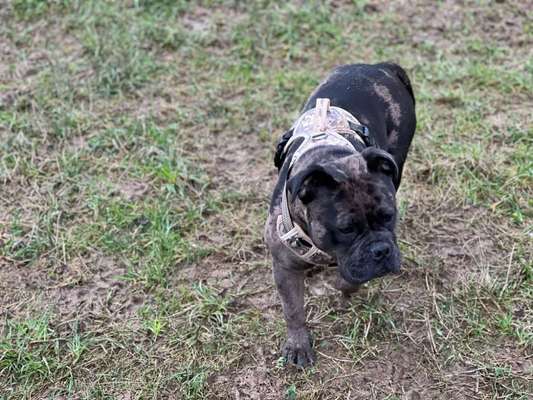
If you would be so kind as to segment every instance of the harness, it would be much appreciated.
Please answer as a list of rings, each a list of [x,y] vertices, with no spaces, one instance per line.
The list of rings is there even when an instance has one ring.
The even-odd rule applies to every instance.
[[[349,112],[339,107],[330,106],[330,98],[318,98],[315,108],[309,110],[300,116],[293,126],[293,134],[284,147],[283,154],[287,154],[290,147],[297,139],[304,138],[292,157],[287,172],[287,178],[293,165],[306,153],[312,149],[321,146],[339,146],[347,148],[355,152],[354,142],[360,142],[366,147],[374,144],[368,134],[368,129],[364,126]],[[291,251],[305,262],[316,265],[330,265],[335,264],[334,258],[316,246],[311,239],[299,225],[292,220],[287,199],[287,180],[285,180],[282,195],[281,207],[282,212],[277,219],[277,233],[282,243]]]

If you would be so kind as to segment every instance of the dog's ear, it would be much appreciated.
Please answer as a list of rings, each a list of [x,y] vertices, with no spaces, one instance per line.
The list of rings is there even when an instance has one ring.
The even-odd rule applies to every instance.
[[[399,170],[397,165],[394,159],[391,154],[381,149],[374,147],[369,147],[364,149],[361,154],[367,163],[367,167],[370,172],[379,172],[384,174],[390,176],[395,186],[398,187],[399,174]]]
[[[274,163],[275,167],[279,170],[283,164],[286,155],[284,151],[287,143],[289,141],[293,134],[293,129],[291,128],[283,134],[279,140],[277,145],[276,147],[276,151],[274,157]]]
[[[315,164],[300,172],[288,180],[287,185],[292,200],[293,202],[297,195],[303,203],[306,204],[312,201],[315,197],[318,188],[321,187],[335,188],[338,184],[347,180],[348,178],[347,174],[332,163],[328,163],[326,164]]]

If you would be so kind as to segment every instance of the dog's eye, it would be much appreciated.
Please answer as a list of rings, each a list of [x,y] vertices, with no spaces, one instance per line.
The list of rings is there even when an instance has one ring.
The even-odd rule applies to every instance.
[[[349,222],[347,221],[343,222],[338,225],[338,229],[341,233],[345,234],[349,234],[356,233],[359,229],[358,225],[355,221],[351,220]]]
[[[346,234],[352,233],[356,230],[355,229],[354,225],[351,224],[349,225],[342,226],[338,228],[340,232]]]

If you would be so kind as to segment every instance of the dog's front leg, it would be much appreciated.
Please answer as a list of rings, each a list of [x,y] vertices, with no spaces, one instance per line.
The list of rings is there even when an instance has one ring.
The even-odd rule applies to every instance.
[[[306,326],[304,304],[304,272],[287,268],[278,261],[274,259],[273,264],[273,271],[274,279],[281,299],[284,314],[287,325],[288,337],[282,349],[282,354],[286,361],[294,364],[300,367],[305,367],[314,363],[314,354],[311,344],[310,336]]]

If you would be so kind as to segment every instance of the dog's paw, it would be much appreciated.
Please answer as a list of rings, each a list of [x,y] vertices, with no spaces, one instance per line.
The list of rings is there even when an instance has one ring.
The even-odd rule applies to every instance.
[[[301,368],[305,368],[315,363],[315,356],[312,347],[312,342],[308,332],[305,329],[294,332],[289,332],[288,338],[282,349],[282,355],[286,362],[297,366]]]

